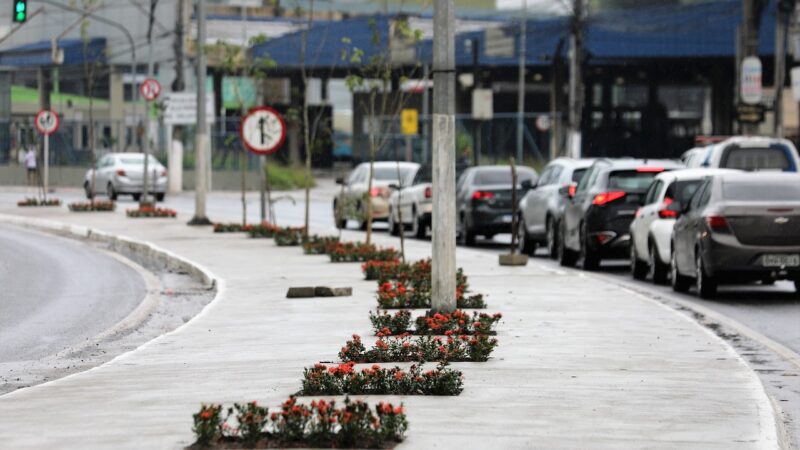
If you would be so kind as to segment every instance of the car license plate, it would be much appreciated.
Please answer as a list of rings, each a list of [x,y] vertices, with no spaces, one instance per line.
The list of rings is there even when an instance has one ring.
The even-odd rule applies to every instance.
[[[762,262],[763,266],[768,267],[796,267],[800,266],[800,255],[789,255],[771,254],[767,254],[762,256]]]
[[[512,221],[512,215],[508,214],[507,215],[503,215],[501,219],[503,223],[511,223]]]

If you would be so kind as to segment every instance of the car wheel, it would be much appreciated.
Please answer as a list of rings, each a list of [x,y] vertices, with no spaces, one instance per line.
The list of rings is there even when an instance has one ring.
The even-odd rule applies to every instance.
[[[112,183],[109,182],[107,185],[107,195],[111,201],[116,200],[118,196],[114,188]],[[137,201],[138,199],[137,200],[135,195],[134,197]]]
[[[163,202],[165,198],[165,193],[157,193],[155,196],[157,202]]]
[[[800,294],[800,280],[795,280],[794,283],[796,292],[799,294]]]
[[[673,290],[677,292],[681,292],[685,293],[689,290],[691,283],[690,278],[683,275],[679,272],[677,264],[677,258],[675,250],[673,245],[670,265],[671,273],[671,282]]]
[[[519,217],[517,225],[517,245],[518,251],[522,254],[533,256],[535,254],[537,246],[536,242],[531,239],[528,234],[526,225],[523,218]]]
[[[581,268],[586,271],[594,271],[599,269],[601,258],[595,253],[590,252],[588,244],[588,237],[585,228],[581,234],[581,253],[582,264]]]
[[[360,201],[357,205],[357,208],[359,220],[359,230],[363,231],[367,229],[368,223],[367,212],[364,208],[362,203]]]
[[[333,206],[333,213],[335,225],[338,229],[345,229],[347,224],[347,220],[339,210],[338,203],[337,201],[334,201]]]
[[[566,245],[565,239],[562,238],[558,240],[557,254],[558,260],[560,265],[566,267],[570,267],[574,266],[577,260],[577,253],[567,248]],[[565,231],[561,226],[559,236],[565,236]]]
[[[637,280],[643,280],[646,278],[648,271],[648,266],[638,258],[636,251],[636,247],[631,241],[630,250],[630,268],[632,277]]]
[[[557,259],[558,255],[558,241],[559,237],[558,229],[554,221],[551,217],[548,217],[546,223],[546,232],[547,248],[549,256],[553,259]]]
[[[696,277],[695,279],[697,292],[700,297],[706,299],[712,298],[716,295],[717,287],[717,281],[706,273],[700,251],[696,251]]]
[[[390,235],[395,236],[399,236],[400,232],[400,226],[396,223],[394,219],[394,215],[392,210],[390,207],[388,214],[387,222]]]
[[[411,231],[413,236],[418,239],[425,239],[427,230],[425,225],[422,221],[417,212],[416,207],[412,208],[412,227]]]
[[[93,193],[91,192],[91,188],[89,183],[87,182],[88,183],[84,183],[84,187],[86,198],[90,200],[93,198]]]
[[[140,200],[141,196],[141,194],[132,194],[132,197],[134,201],[138,202]]]
[[[654,284],[662,285],[668,282],[669,266],[663,263],[657,248],[654,243],[651,242],[649,246],[649,275]]]

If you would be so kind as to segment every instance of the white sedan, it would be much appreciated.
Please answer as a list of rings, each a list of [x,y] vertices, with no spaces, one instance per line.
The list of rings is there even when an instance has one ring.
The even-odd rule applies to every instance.
[[[432,174],[430,166],[423,166],[408,175],[405,180],[401,180],[401,184],[392,186],[393,191],[389,199],[388,223],[390,234],[399,235],[401,221],[405,229],[410,228],[412,236],[422,239],[426,237],[427,231],[431,224],[432,197],[431,178]]]
[[[140,199],[144,185],[144,155],[140,153],[109,153],[100,158],[95,167],[88,170],[85,176],[83,185],[87,198],[91,198],[98,194],[106,194],[110,200],[116,200],[119,195],[132,195],[135,202]],[[155,197],[157,201],[164,201],[167,183],[167,169],[153,156],[148,154],[148,192]]]
[[[676,213],[667,207],[675,202],[685,206],[705,178],[713,174],[736,171],[725,169],[712,169],[700,168],[663,172],[654,178],[646,194],[642,207],[638,209],[630,227],[631,243],[631,272],[634,278],[642,280],[650,277],[655,284],[664,284],[668,281],[671,253],[671,236],[676,217]]]

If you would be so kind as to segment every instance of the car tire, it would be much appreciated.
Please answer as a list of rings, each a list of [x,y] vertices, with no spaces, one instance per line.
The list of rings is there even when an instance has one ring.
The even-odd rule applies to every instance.
[[[681,274],[680,273],[677,266],[677,258],[675,250],[673,245],[670,267],[671,271],[671,284],[674,291],[683,293],[688,292],[691,285],[691,278],[688,277]]]
[[[669,274],[669,266],[663,263],[657,247],[652,241],[649,246],[649,262],[648,267],[649,271],[649,275],[654,284],[663,285],[667,283]]]
[[[794,283],[795,289],[798,294],[800,294],[800,280],[795,280]]]
[[[637,280],[645,280],[648,272],[648,266],[638,258],[636,251],[636,247],[633,242],[631,242],[630,249],[630,268],[632,277]]]
[[[412,227],[411,232],[414,237],[418,239],[426,239],[427,230],[425,225],[422,220],[418,215],[416,207],[412,207]]]
[[[559,235],[562,236],[558,243],[557,252],[557,256],[560,266],[567,267],[573,267],[577,261],[578,254],[572,250],[566,247],[566,240],[562,237],[566,234],[561,226]]]
[[[109,182],[107,185],[107,189],[106,190],[108,198],[113,201],[118,199],[118,195],[114,188],[112,183]],[[134,197],[137,201],[138,199],[137,200],[135,195]]]
[[[594,271],[598,270],[600,266],[601,258],[595,253],[590,253],[588,243],[588,238],[587,234],[584,230],[581,234],[581,250],[580,254],[582,262],[581,268],[586,271]]]
[[[137,194],[132,194],[133,200],[137,202],[140,200],[141,196],[141,194]]]
[[[339,212],[338,202],[334,200],[333,205],[333,213],[335,225],[338,229],[345,229],[347,224],[347,219],[344,217],[340,217]]]
[[[165,198],[165,193],[156,193],[155,197],[157,202],[163,202]]]
[[[388,228],[390,235],[395,236],[399,236],[400,232],[400,228],[398,224],[394,221],[393,212],[391,208],[390,207],[388,214],[387,222]]]
[[[90,184],[87,182],[88,183],[84,183],[84,188],[85,194],[87,199],[91,200],[94,196],[91,190]]]
[[[517,224],[517,248],[520,253],[531,256],[535,254],[537,247],[537,243],[530,238],[527,231],[527,227],[522,217],[519,217]]]
[[[558,249],[559,231],[557,225],[552,218],[553,217],[548,217],[546,223],[546,243],[549,256],[552,259],[558,259]]]
[[[717,287],[717,280],[707,274],[704,265],[699,248],[696,253],[696,276],[695,280],[698,297],[705,299],[710,299],[716,297]]]

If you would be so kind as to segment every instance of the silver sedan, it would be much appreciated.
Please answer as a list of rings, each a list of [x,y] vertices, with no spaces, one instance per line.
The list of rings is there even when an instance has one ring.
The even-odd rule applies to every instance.
[[[95,167],[88,170],[85,177],[83,186],[88,199],[98,194],[105,194],[112,200],[116,200],[119,195],[132,195],[135,202],[140,199],[144,185],[144,155],[139,153],[109,153],[100,158]],[[167,169],[154,157],[149,154],[148,165],[148,192],[154,195],[157,201],[163,201],[165,195],[167,183]]]

